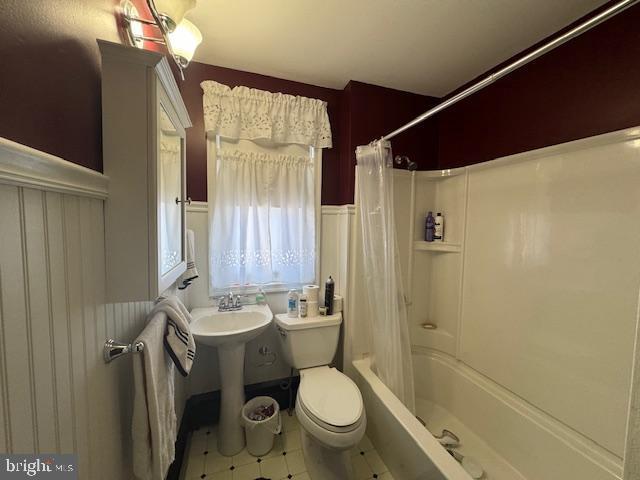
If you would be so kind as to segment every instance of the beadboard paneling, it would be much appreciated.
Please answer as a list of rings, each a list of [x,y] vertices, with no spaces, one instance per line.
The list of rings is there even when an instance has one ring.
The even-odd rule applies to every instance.
[[[0,340],[0,451],[15,453],[78,453],[80,478],[103,479],[109,478],[132,479],[130,429],[132,393],[131,360],[124,358],[106,366],[102,359],[102,345],[107,336],[130,342],[142,329],[151,303],[105,304],[104,206],[101,199],[0,183]]]

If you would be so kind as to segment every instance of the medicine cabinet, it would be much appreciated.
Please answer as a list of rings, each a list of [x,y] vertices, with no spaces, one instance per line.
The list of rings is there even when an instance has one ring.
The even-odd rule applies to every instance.
[[[186,182],[185,129],[192,125],[166,57],[158,53],[98,40],[102,58],[102,118],[104,174],[109,177],[109,194],[105,207],[105,244],[107,259],[107,294],[110,302],[121,302],[153,300],[174,284],[186,268],[186,245],[185,204],[191,201],[186,196]]]

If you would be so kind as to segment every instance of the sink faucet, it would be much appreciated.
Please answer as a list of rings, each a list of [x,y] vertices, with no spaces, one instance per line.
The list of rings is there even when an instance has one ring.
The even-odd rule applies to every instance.
[[[234,295],[231,290],[227,295],[221,296],[218,301],[218,312],[230,311],[234,311],[241,310],[242,306],[240,302],[240,295]]]

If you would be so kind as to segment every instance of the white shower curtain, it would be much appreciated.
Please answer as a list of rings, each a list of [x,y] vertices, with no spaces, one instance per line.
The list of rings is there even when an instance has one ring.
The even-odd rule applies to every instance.
[[[373,367],[379,377],[410,410],[415,414],[415,404],[412,363],[405,300],[398,253],[393,203],[392,153],[389,143],[378,141],[371,145],[358,147],[356,151],[357,163],[357,198],[363,241],[363,270],[370,315],[370,343],[369,347]]]

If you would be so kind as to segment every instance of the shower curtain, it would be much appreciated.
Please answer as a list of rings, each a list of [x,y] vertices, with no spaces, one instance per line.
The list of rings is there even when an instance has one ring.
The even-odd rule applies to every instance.
[[[391,148],[388,142],[378,141],[370,145],[358,147],[356,151],[357,163],[357,198],[363,244],[363,271],[370,316],[369,327],[369,349],[373,367],[379,377],[410,410],[415,414],[415,404],[412,363],[407,318],[407,314],[398,253],[393,203],[393,169]]]

